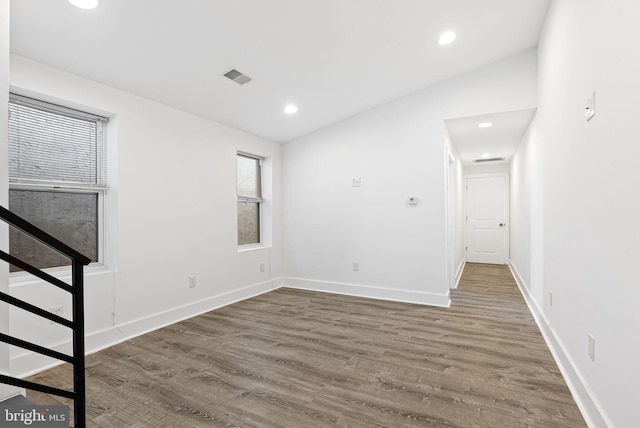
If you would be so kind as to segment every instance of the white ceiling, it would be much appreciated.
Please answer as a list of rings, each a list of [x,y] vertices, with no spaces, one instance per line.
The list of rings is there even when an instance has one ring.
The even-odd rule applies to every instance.
[[[535,109],[525,109],[513,111],[444,120],[451,139],[464,165],[473,165],[473,160],[480,159],[483,154],[489,154],[491,158],[505,157],[505,163],[510,161],[532,119]],[[492,127],[482,128],[477,126],[482,123],[493,123]]]
[[[101,7],[92,11],[77,9],[64,0],[13,0],[11,4],[11,49],[14,53],[279,142],[287,141],[447,79],[536,46],[549,0],[146,0],[101,0]],[[242,87],[220,76],[233,66],[253,79]],[[444,47],[437,45],[439,33],[452,29],[459,35],[452,45]],[[289,117],[282,112],[287,103],[298,104],[299,112]]]

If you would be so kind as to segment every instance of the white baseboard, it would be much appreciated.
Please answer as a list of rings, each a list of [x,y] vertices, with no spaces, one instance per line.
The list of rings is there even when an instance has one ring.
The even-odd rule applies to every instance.
[[[450,297],[448,293],[442,295],[405,290],[401,290],[361,285],[341,283],[295,278],[285,277],[283,280],[283,287],[333,293],[360,297],[427,305],[445,307],[449,307],[451,302]]]
[[[562,343],[553,330],[551,325],[528,290],[528,288],[518,270],[510,259],[508,265],[525,300],[535,320],[555,361],[558,366],[579,409],[587,424],[591,428],[602,428],[613,427],[604,412],[591,395],[588,387],[584,379],[576,368]]]
[[[117,325],[105,330],[87,334],[85,347],[87,355],[91,354],[138,336],[207,312],[280,288],[282,279],[278,278],[249,286],[174,308],[167,311]],[[11,375],[15,377],[24,378],[60,364],[60,362],[37,353],[29,352],[13,357],[10,361]],[[72,352],[72,343],[68,341],[51,347],[51,349],[68,354]]]
[[[461,261],[456,271],[454,279],[455,279],[455,284],[453,288],[455,289],[458,287],[464,268],[466,264],[466,255]]]
[[[26,392],[24,388],[20,388],[13,386],[4,384],[0,384],[0,402],[7,400],[18,395],[22,395],[24,396]]]

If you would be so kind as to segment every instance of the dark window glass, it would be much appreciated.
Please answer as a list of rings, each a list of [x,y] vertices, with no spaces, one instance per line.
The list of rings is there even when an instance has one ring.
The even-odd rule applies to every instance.
[[[94,262],[98,261],[98,193],[80,193],[32,190],[9,190],[9,209],[71,247],[90,258]],[[41,269],[69,265],[70,260],[25,234],[11,227],[9,234],[10,248],[10,254]],[[11,265],[11,271],[20,271],[17,267]]]
[[[259,227],[260,223],[260,212],[259,203],[249,202],[238,202],[238,245],[244,245],[260,243],[260,231]]]
[[[261,159],[242,154],[238,154],[237,159],[237,184],[238,206],[238,245],[243,245],[258,244],[261,242],[260,229],[260,205],[262,201],[261,176]]]

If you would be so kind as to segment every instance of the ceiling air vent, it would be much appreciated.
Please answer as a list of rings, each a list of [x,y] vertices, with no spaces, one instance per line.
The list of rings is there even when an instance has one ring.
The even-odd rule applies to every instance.
[[[495,162],[499,161],[503,161],[506,159],[503,157],[498,157],[494,158],[489,158],[477,159],[472,162],[476,163]]]
[[[230,70],[224,74],[224,76],[233,81],[241,85],[243,85],[251,81],[252,80],[251,78],[235,69]]]

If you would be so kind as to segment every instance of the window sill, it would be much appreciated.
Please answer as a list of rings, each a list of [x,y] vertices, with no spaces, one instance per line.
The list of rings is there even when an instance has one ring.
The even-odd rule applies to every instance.
[[[27,272],[16,272],[9,275],[9,287],[12,288],[42,283],[47,282]],[[69,266],[61,268],[44,269],[44,272],[55,278],[68,283],[71,284],[72,275]],[[84,269],[84,276],[88,277],[105,274],[109,274],[115,272],[115,270],[109,268],[102,264],[95,263],[97,264],[86,266]]]
[[[249,245],[238,246],[237,248],[237,253],[253,251],[257,250],[266,249],[268,249],[272,247],[270,245],[258,244],[251,244]]]

